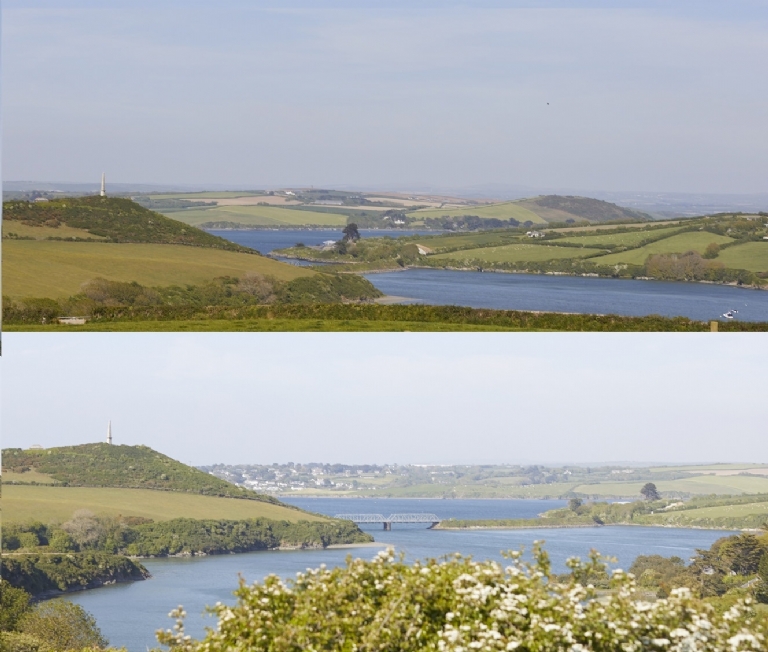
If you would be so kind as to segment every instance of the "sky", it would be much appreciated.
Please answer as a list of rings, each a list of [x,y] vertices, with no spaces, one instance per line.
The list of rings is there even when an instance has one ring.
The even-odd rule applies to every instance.
[[[301,462],[461,464],[465,463],[768,462],[768,440],[765,436],[765,374],[768,352],[758,337],[736,334],[562,334],[312,333],[82,334],[4,333],[2,379],[3,447],[60,446],[103,441],[111,418],[115,444],[144,444],[188,464]]]
[[[768,176],[768,0],[689,0],[495,1],[419,0],[380,2],[312,0],[269,2],[252,0],[4,0],[2,16],[3,173],[6,180],[97,182],[103,170],[112,183],[222,184],[234,187],[337,186],[399,190],[476,188],[491,184],[537,189],[737,193],[765,193]]]

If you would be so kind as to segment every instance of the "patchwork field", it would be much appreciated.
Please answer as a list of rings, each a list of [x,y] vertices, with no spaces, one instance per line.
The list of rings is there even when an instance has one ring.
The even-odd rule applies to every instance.
[[[3,519],[7,522],[27,521],[31,518],[44,522],[68,520],[77,509],[87,509],[98,515],[138,516],[160,521],[183,517],[201,519],[241,519],[261,517],[294,522],[301,520],[321,521],[326,519],[282,506],[257,501],[142,489],[25,486],[5,484],[3,488]]]
[[[730,495],[749,493],[761,493],[768,492],[768,477],[735,476],[699,476],[674,480],[659,480],[654,482],[660,492],[680,492],[703,495],[713,494]],[[583,484],[576,487],[574,492],[597,496],[638,496],[644,482],[631,483],[606,482],[598,484]]]
[[[497,247],[487,247],[476,249],[462,250],[433,256],[434,259],[463,261],[468,260],[480,260],[490,262],[540,262],[557,259],[576,258],[581,258],[601,253],[600,249],[566,247],[548,245],[511,244]]]
[[[658,513],[654,515],[656,520],[661,520],[669,522],[683,523],[704,518],[712,519],[725,517],[738,518],[753,515],[768,515],[768,502],[760,502],[740,505],[729,505],[710,507],[706,507],[689,510],[671,511],[665,514]]]
[[[727,267],[747,270],[759,272],[768,269],[768,241],[761,242],[750,242],[727,248],[721,251],[717,258],[720,261]]]
[[[485,218],[507,219],[513,218],[522,223],[529,221],[535,224],[546,224],[545,220],[532,211],[521,206],[516,202],[505,202],[496,204],[464,207],[451,209],[429,209],[419,210],[408,214],[412,217],[417,218],[440,217],[445,216],[458,217],[466,215],[473,215]]]
[[[723,244],[733,242],[731,238],[707,232],[688,232],[672,236],[639,248],[600,257],[594,261],[599,264],[612,265],[623,263],[628,264],[643,265],[649,255],[658,254],[684,253],[688,251],[695,251],[702,254],[710,243]]]
[[[237,191],[203,191],[205,192],[153,194],[149,196],[153,199],[184,199],[193,201],[196,200],[207,200],[223,199],[241,197],[255,197],[264,196],[264,193],[259,192]]]
[[[199,284],[221,276],[241,276],[251,273],[271,275],[281,280],[290,280],[315,273],[306,269],[281,263],[261,256],[206,248],[177,245],[149,244],[126,244],[44,241],[6,240],[3,244],[2,272],[4,294],[13,297],[38,297],[63,298],[77,293],[83,283],[98,277],[116,281],[134,281],[147,286],[164,286],[178,284]]]
[[[307,225],[343,227],[347,222],[347,217],[342,214],[305,210],[299,210],[274,206],[218,206],[214,208],[187,210],[172,213],[173,218],[194,226],[198,226],[205,223],[226,221],[251,226],[303,226]]]
[[[581,244],[585,246],[595,246],[612,245],[635,246],[650,238],[665,238],[675,233],[680,228],[670,227],[670,228],[647,230],[636,230],[631,232],[617,233],[607,233],[584,235],[577,235],[558,239],[556,242],[561,243],[566,243]]]
[[[496,231],[486,231],[476,233],[466,234],[431,236],[423,237],[418,241],[436,252],[457,248],[480,247],[491,245],[501,245],[507,242],[522,242],[521,237],[515,233],[507,233]]]

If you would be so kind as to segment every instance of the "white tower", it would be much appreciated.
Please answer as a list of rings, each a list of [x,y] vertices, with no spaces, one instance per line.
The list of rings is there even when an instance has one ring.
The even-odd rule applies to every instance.
[[[106,197],[105,184],[105,173],[102,173],[101,183],[101,187],[100,196],[104,197],[105,195]]]
[[[107,439],[107,443],[111,445],[113,443],[112,440],[111,421],[111,419],[108,423]]]

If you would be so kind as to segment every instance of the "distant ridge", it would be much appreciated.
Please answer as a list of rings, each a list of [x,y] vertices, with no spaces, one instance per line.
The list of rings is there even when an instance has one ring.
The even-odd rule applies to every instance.
[[[26,473],[34,472],[31,477],[40,474],[47,475],[59,485],[75,487],[103,487],[151,489],[254,500],[282,505],[277,499],[235,485],[182,463],[145,446],[112,445],[104,443],[96,443],[45,449],[2,449],[3,483],[7,482],[5,474],[9,472],[12,478],[10,482],[26,484],[24,477]]]
[[[548,222],[561,222],[571,220],[577,221],[586,220],[593,222],[622,221],[650,221],[654,218],[650,215],[640,211],[622,207],[606,201],[586,197],[555,195],[545,195],[515,202],[535,213]]]

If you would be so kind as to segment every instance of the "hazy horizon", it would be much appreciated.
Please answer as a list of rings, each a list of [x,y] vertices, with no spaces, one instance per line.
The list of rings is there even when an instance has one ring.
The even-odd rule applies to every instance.
[[[574,193],[653,192],[760,194],[767,191],[768,80],[762,69],[768,53],[768,1],[738,0],[731,3],[591,0],[574,3],[561,0],[466,3],[425,1],[387,3],[385,7],[349,0],[275,2],[149,0],[114,0],[107,5],[93,0],[6,0],[3,9],[3,165],[5,178],[84,182],[105,172],[112,182],[276,187],[305,186],[448,189],[498,185],[533,189],[571,189]]]

